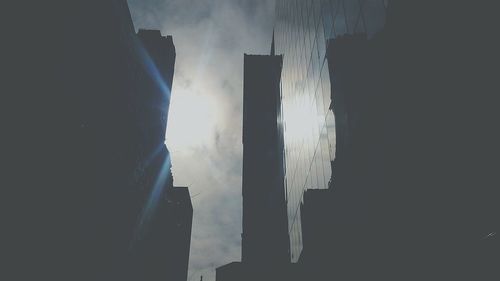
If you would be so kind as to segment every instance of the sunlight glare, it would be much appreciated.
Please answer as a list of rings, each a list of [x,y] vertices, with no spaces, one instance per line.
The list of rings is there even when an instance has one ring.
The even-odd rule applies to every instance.
[[[169,149],[173,151],[191,149],[209,144],[212,139],[215,132],[216,118],[216,110],[215,101],[209,95],[196,93],[185,89],[178,89],[172,96],[171,100],[168,125],[167,130],[167,141]]]

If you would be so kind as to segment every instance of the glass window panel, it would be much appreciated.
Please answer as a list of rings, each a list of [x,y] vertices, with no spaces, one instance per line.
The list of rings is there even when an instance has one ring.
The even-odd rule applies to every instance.
[[[311,171],[313,179],[314,179],[313,182],[312,188],[314,189],[318,189],[319,187],[318,176],[316,162],[316,154],[315,154],[312,160],[311,165]]]
[[[319,56],[320,62],[324,58],[326,50],[325,35],[324,37],[323,26],[321,23],[318,27],[318,29],[316,39],[316,44]]]
[[[327,112],[329,111],[331,100],[331,86],[328,67],[327,61],[325,60],[323,64],[321,78],[321,82],[324,106],[324,111]]]
[[[314,39],[316,30],[316,20],[314,17],[313,13],[313,9],[311,8],[309,13],[308,22],[308,29],[310,32],[309,37],[310,35],[310,40],[311,44],[311,46]]]
[[[312,115],[311,116],[312,120],[312,124],[311,125],[313,128],[313,137],[314,147],[315,147],[319,138],[319,129],[318,112],[316,106],[316,102],[312,101],[314,102],[311,104]]]
[[[320,144],[322,157],[324,173],[324,174],[326,182],[327,184],[330,179],[331,175],[331,171],[330,156],[328,144],[328,138],[326,124],[322,129],[322,131],[320,139]]]
[[[297,229],[298,242],[297,247],[298,245],[297,252],[300,252],[302,249],[302,235],[301,231],[302,227],[301,225],[301,221],[300,219],[296,219],[297,225],[296,229]],[[299,207],[297,213],[296,217],[299,218],[300,218],[300,209]]]
[[[320,17],[321,19],[320,9],[321,11],[321,0],[313,0],[312,3],[312,12],[314,21],[314,25],[316,28],[319,22]]]
[[[315,71],[317,71],[319,67],[319,58],[317,41],[315,39],[314,41],[313,48],[312,48],[311,52],[312,67],[314,68],[313,71],[313,76],[317,76],[315,74]]]
[[[346,22],[348,33],[353,33],[356,29],[360,19],[360,10],[359,1],[357,0],[344,0],[343,2],[346,20]]]
[[[303,162],[303,166],[301,170],[302,172],[307,173],[308,173],[309,169],[310,159],[310,147],[309,142],[305,142],[304,145],[305,148],[304,153]]]
[[[323,95],[318,90],[319,94],[316,97],[316,108],[318,113],[317,120],[318,127],[320,131],[319,133],[319,137],[321,137],[321,128],[323,128],[325,121],[326,115],[323,109]]]
[[[323,189],[327,188],[326,187],[324,176],[323,160],[322,155],[320,143],[318,142],[317,150],[316,155],[316,164],[318,179],[318,188]]]
[[[332,30],[333,22],[333,16],[332,9],[330,3],[331,2],[337,2],[335,1],[322,0],[321,15],[322,13],[322,24],[325,38],[330,38]]]
[[[306,180],[304,188],[305,186],[305,190],[306,189],[311,187],[311,179],[309,175],[309,172]]]
[[[310,184],[312,184],[306,188],[308,188],[317,189],[318,187],[317,168],[315,164],[315,160],[314,162],[315,156],[311,164],[310,174],[311,182]]]
[[[337,3],[336,7],[334,7],[334,27],[335,37],[342,35],[348,32],[347,30],[345,13],[344,12],[344,1],[340,0]]]
[[[317,173],[318,183],[318,189],[323,189],[325,188],[324,179],[324,174],[322,165],[322,161],[321,150],[318,141],[318,144],[316,150],[315,164]]]
[[[359,9],[358,15],[356,17],[356,23],[354,29],[354,33],[366,33],[366,25],[364,16],[363,11],[363,6],[364,6],[366,1],[362,0],[356,0],[358,1]]]
[[[354,26],[369,25],[373,30],[380,25],[380,21],[377,17],[380,13],[374,11],[383,6],[383,0],[378,3],[374,0],[365,0],[361,13],[352,7],[359,6],[359,0],[278,0],[276,13],[275,42],[277,50],[284,55],[281,87],[283,99],[283,123],[286,147],[285,151],[286,159],[286,189],[288,203],[289,223],[293,261],[298,261],[302,242],[299,209],[303,188],[325,188],[331,176],[331,169],[330,160],[334,158],[335,148],[335,119],[329,107],[331,99],[331,87],[328,68],[324,58],[327,38],[335,37],[338,33],[343,34],[347,32],[346,20]],[[306,123],[304,127],[297,130],[297,116]],[[347,19],[344,7],[349,13]]]
[[[319,81],[318,86],[316,90],[316,99],[315,97],[317,113],[318,122],[318,126],[321,128],[323,125],[325,117],[326,117],[325,114],[323,102],[323,96],[322,92],[321,81]]]
[[[327,115],[326,122],[326,126],[328,139],[330,156],[330,160],[333,161],[335,154],[335,125],[334,116],[332,111],[329,111]]]

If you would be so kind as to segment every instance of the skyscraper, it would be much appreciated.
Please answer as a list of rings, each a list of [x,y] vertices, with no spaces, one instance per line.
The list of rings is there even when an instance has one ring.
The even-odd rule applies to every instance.
[[[243,115],[243,172],[242,185],[243,207],[242,260],[216,268],[216,277],[218,281],[241,280],[275,280],[288,279],[290,261],[284,181],[283,131],[281,117],[280,79],[283,56],[275,56],[271,49],[271,55],[244,55]]]
[[[281,79],[282,110],[285,142],[286,180],[288,224],[291,243],[291,261],[298,261],[303,247],[302,240],[300,206],[305,189],[327,189],[332,178],[331,162],[335,160],[335,119],[332,109],[330,72],[326,57],[327,40],[346,34],[366,33],[369,38],[384,27],[386,1],[288,1],[278,0],[276,8],[275,38],[274,42],[276,54],[282,54],[284,58]]]
[[[488,181],[497,181],[497,177],[487,171],[489,164],[476,166],[492,151],[498,151],[488,140],[477,136],[489,135],[489,119],[481,113],[487,106],[482,96],[476,109],[470,108],[469,92],[477,86],[490,88],[495,82],[488,78],[487,71],[476,72],[478,62],[486,66],[495,52],[491,48],[490,25],[483,19],[488,9],[484,4],[474,6],[437,3],[432,7],[417,1],[278,1],[274,43],[277,54],[284,54],[283,70],[281,80],[285,133],[287,198],[292,252],[292,260],[312,261],[313,267],[306,266],[306,273],[340,279],[364,280],[377,279],[398,280],[412,278],[456,279],[499,276],[492,263],[494,248],[498,253],[498,243],[486,229],[493,229],[499,223]],[[470,124],[470,132],[464,136],[456,125],[457,119]],[[323,169],[318,169],[318,155],[328,156],[331,163],[323,162]],[[477,16],[475,23],[460,20],[470,15]],[[464,41],[464,30],[473,36]],[[324,190],[306,190],[318,187],[329,188]],[[323,264],[318,267],[313,263],[319,260]]]
[[[170,157],[164,141],[175,57],[175,51],[171,37],[162,37],[159,31],[141,31],[136,33],[126,0],[113,0],[104,2],[88,1],[84,2],[50,1],[30,4],[28,9],[23,5],[12,12],[24,22],[13,29],[15,34],[25,34],[31,29],[37,44],[24,44],[12,52],[20,59],[16,63],[20,68],[34,70],[19,77],[19,96],[27,97],[33,93],[33,110],[29,110],[31,133],[38,135],[36,145],[15,157],[34,166],[15,170],[13,174],[21,173],[33,175],[17,182],[16,190],[30,191],[17,204],[16,208],[23,210],[16,219],[25,225],[24,238],[14,245],[15,253],[22,257],[15,279],[92,280],[129,280],[140,274],[142,280],[186,280],[191,224],[192,208],[187,188],[173,188]],[[148,263],[147,271],[133,260]],[[32,124],[34,119],[44,125],[40,127]],[[33,32],[33,21],[38,28]]]
[[[279,86],[282,60],[282,56],[273,56],[245,55],[244,60],[243,143],[243,177],[242,181],[243,211],[242,262],[252,264],[284,264],[289,262],[289,243],[287,227],[285,194],[284,189],[283,144],[280,110],[281,104]]]

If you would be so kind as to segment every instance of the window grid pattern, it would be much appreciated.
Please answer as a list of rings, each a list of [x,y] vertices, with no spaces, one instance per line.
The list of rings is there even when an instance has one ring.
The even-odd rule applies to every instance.
[[[388,0],[277,0],[276,7],[275,40],[276,54],[284,54],[281,82],[282,100],[282,113],[285,142],[285,180],[291,256],[293,262],[298,261],[302,248],[302,240],[300,214],[300,208],[303,192],[307,189],[326,189],[331,178],[331,163],[335,156],[335,123],[333,113],[329,109],[331,101],[331,88],[328,65],[325,59],[327,40],[344,34],[365,33],[370,37],[384,26],[385,20],[385,11]]]

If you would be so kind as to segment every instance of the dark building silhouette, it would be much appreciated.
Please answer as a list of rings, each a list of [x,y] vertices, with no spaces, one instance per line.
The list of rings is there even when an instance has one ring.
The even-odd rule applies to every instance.
[[[171,37],[162,37],[159,31],[140,30],[136,35],[126,0],[107,1],[48,1],[24,6],[12,4],[9,10],[18,17],[19,23],[8,36],[16,47],[8,51],[16,58],[12,81],[17,85],[14,101],[20,105],[15,126],[26,128],[26,135],[16,134],[19,150],[12,154],[12,177],[17,178],[9,210],[17,210],[11,229],[15,231],[8,253],[18,280],[42,279],[61,280],[186,280],[190,240],[192,209],[187,188],[173,187],[169,152],[164,144],[175,57],[175,50]]]
[[[143,111],[140,121],[144,131],[142,133],[146,136],[143,142],[147,151],[154,151],[156,145],[164,144],[167,123],[171,89],[173,80],[175,59],[176,56],[174,44],[171,36],[162,36],[159,30],[148,30],[140,29],[137,35],[142,45],[142,49],[139,49],[139,53],[142,57],[144,66],[148,72],[148,76],[140,79],[146,80],[142,89],[141,104],[146,110]]]
[[[137,268],[134,278],[128,277],[131,280],[187,280],[192,219],[193,211],[191,203],[191,199],[187,187],[172,187],[165,191],[166,194],[159,201],[155,214],[151,220],[147,233],[142,236],[136,247],[133,257],[133,262],[131,266]]]
[[[304,192],[303,199],[301,206],[301,215],[303,243],[303,248],[299,262],[299,264],[312,267],[311,274],[316,274],[320,276],[324,276],[321,271],[330,265],[332,257],[336,254],[334,249],[329,246],[334,238],[335,231],[330,225],[329,219],[332,213],[331,206],[331,191],[328,189],[309,189]],[[327,219],[318,219],[326,217],[327,215]]]
[[[301,270],[297,265],[292,263],[269,266],[255,265],[243,262],[233,262],[216,268],[216,281],[230,281],[239,280],[243,281],[260,280],[270,281],[275,280],[306,280],[303,275]]]
[[[143,105],[149,109],[144,113],[144,120],[140,120],[143,126],[154,124],[159,127],[148,128],[145,134],[153,135],[157,138],[151,138],[149,141],[153,143],[163,143],[166,130],[170,97],[170,93],[172,86],[174,67],[176,54],[171,35],[166,37],[162,36],[159,30],[146,30],[140,29],[137,34],[143,48],[139,53],[143,57],[146,70],[148,71],[149,77],[144,77],[148,83],[144,83],[144,87],[149,91],[144,91],[142,99]]]
[[[243,270],[244,265],[240,262],[233,262],[216,268],[216,280],[219,281],[242,280],[243,280],[245,275],[244,268]]]
[[[242,184],[243,206],[242,261],[231,263],[216,269],[216,277],[217,281],[232,280],[280,280],[288,277],[290,263],[289,244],[284,183],[284,152],[280,110],[281,106],[280,89],[280,77],[283,57],[271,55],[244,55],[243,130],[243,177]]]
[[[279,87],[282,60],[282,56],[267,56],[245,55],[244,64],[243,133],[243,177],[242,181],[243,211],[242,262],[253,264],[277,264],[289,262],[289,248],[286,213],[286,206],[284,186],[283,147],[283,138],[280,119],[280,109],[281,105]]]

